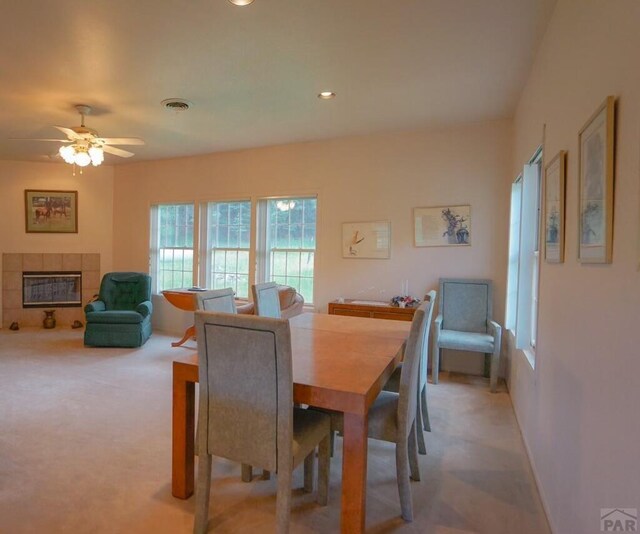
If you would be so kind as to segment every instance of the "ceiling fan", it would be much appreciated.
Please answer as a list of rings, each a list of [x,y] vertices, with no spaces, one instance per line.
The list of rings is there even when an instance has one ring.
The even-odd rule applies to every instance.
[[[75,107],[81,117],[81,126],[71,127],[53,126],[66,135],[68,139],[49,139],[13,138],[17,140],[42,141],[63,143],[58,152],[65,162],[83,167],[91,164],[97,167],[104,161],[104,152],[117,156],[128,158],[135,154],[112,145],[144,145],[144,140],[137,138],[127,138],[123,137],[113,138],[107,138],[99,137],[97,131],[85,126],[85,116],[91,114],[91,107],[87,105],[76,105]]]

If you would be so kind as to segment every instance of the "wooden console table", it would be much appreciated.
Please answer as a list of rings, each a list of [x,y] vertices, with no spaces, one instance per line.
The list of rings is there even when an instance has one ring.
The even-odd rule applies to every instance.
[[[346,299],[343,302],[335,301],[328,303],[328,314],[337,315],[397,320],[412,321],[416,308],[403,308],[392,306],[383,302]]]

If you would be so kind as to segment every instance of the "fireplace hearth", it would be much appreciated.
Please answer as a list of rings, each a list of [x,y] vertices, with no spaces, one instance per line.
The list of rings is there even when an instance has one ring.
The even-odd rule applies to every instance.
[[[2,296],[0,306],[2,313],[2,328],[9,329],[12,323],[18,323],[21,331],[23,327],[32,327],[43,328],[43,309],[54,309],[58,328],[69,328],[76,322],[84,322],[83,306],[95,295],[99,292],[101,278],[100,253],[13,253],[5,252],[1,254],[2,260]],[[46,281],[23,277],[31,275],[41,277],[53,277],[46,286]]]

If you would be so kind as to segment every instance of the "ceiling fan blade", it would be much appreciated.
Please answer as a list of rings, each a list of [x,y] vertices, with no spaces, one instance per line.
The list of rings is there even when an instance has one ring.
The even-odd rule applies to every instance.
[[[144,140],[138,138],[120,137],[113,137],[109,138],[99,138],[95,140],[101,142],[107,145],[143,145],[145,144]]]
[[[69,128],[65,127],[57,126],[53,126],[56,128],[67,135],[71,140],[77,140],[82,139],[82,137],[78,135],[75,131]]]
[[[106,145],[102,147],[102,148],[104,152],[112,154],[120,157],[124,157],[128,158],[129,157],[134,156],[134,153],[121,149],[109,146],[110,145]]]
[[[55,139],[33,138],[9,138],[9,140],[14,140],[33,141],[37,141],[54,142],[67,143],[71,142],[70,140],[66,139]]]

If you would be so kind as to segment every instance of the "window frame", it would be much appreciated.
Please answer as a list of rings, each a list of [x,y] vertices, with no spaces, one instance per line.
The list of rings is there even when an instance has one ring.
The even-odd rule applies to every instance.
[[[212,279],[214,264],[213,254],[215,250],[229,252],[239,252],[243,251],[248,253],[247,291],[247,295],[238,295],[238,284],[237,280],[234,289],[237,298],[244,300],[248,300],[250,296],[253,277],[252,268],[252,255],[254,240],[254,215],[253,202],[250,197],[245,199],[221,200],[213,200],[200,203],[200,218],[201,220],[199,241],[201,245],[199,251],[200,263],[200,267],[198,280],[206,287],[211,289],[215,289],[215,284]],[[213,247],[211,241],[209,233],[211,226],[211,217],[212,215],[211,206],[217,204],[248,204],[249,214],[249,221],[248,228],[249,236],[248,247]],[[238,275],[237,267],[234,274]],[[225,274],[230,274],[226,269]]]
[[[512,186],[512,194],[509,247],[509,259],[507,281],[507,297],[505,319],[505,325],[514,335],[516,348],[522,350],[531,367],[535,369],[539,305],[541,209],[542,191],[542,176],[543,154],[542,147],[539,147],[524,168],[523,173],[517,177]],[[516,217],[520,220],[518,226],[513,222]],[[516,284],[515,295],[513,289],[514,281]],[[514,236],[514,229],[519,232]]]
[[[192,253],[191,286],[197,278],[197,242],[196,240],[198,225],[195,206],[193,202],[187,201],[177,201],[175,202],[158,202],[151,205],[150,214],[150,240],[149,271],[152,276],[152,294],[159,294],[164,290],[173,288],[163,288],[159,283],[162,278],[161,273],[166,271],[160,268],[160,251],[165,249],[185,251],[189,249]],[[192,246],[176,247],[161,247],[161,241],[160,208],[171,206],[191,206],[193,213],[193,225]],[[182,273],[189,272],[183,270]]]
[[[311,297],[305,296],[305,305],[313,306],[315,300],[316,286],[318,238],[318,194],[301,194],[299,195],[259,197],[256,202],[256,268],[255,273],[257,282],[268,282],[273,280],[276,275],[272,274],[273,252],[286,253],[313,253],[312,277],[291,274],[291,278],[306,279],[311,278],[313,287]],[[280,200],[296,201],[315,200],[314,248],[284,247],[272,247],[269,223],[269,205]],[[302,227],[304,233],[304,215],[303,217]]]

